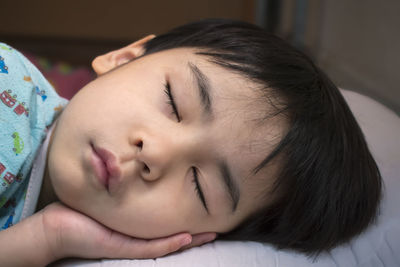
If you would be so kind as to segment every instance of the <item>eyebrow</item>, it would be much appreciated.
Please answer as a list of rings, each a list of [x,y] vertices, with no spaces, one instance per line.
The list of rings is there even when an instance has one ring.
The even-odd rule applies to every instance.
[[[212,104],[210,95],[210,91],[212,91],[208,77],[192,62],[188,62],[188,65],[192,73],[195,78],[195,84],[197,88],[199,94],[204,115],[209,118],[212,118]],[[218,163],[218,168],[221,174],[222,179],[223,183],[229,194],[231,200],[232,208],[232,213],[236,210],[240,197],[240,193],[239,186],[233,178],[232,173],[226,161],[221,159]]]
[[[211,88],[210,83],[208,77],[193,63],[188,61],[188,65],[192,73],[192,74],[195,78],[196,86],[198,90],[202,106],[203,112],[204,115],[209,118],[212,117],[212,107],[210,94]]]
[[[239,187],[235,180],[233,178],[230,170],[228,164],[223,160],[218,163],[218,166],[221,173],[223,180],[231,199],[232,207],[232,211],[233,213],[236,209],[240,198],[240,192]]]

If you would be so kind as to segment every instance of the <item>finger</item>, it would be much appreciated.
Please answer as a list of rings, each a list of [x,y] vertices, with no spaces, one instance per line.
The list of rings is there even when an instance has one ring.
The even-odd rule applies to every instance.
[[[180,250],[183,250],[198,246],[200,246],[204,244],[212,241],[216,239],[217,235],[217,234],[213,232],[209,232],[207,233],[203,233],[197,234],[192,236],[192,242],[189,244],[182,247],[181,248]]]
[[[168,237],[161,238],[150,240],[141,239],[133,238],[122,235],[118,233],[114,233],[114,237],[111,237],[108,243],[107,242],[107,247],[113,247],[107,251],[111,252],[116,253],[122,258],[134,258],[138,259],[149,258],[155,258],[163,256],[176,251],[183,246],[190,244],[192,238],[190,234],[186,233],[178,234]],[[110,257],[115,258],[116,256],[115,254],[111,254]],[[122,238],[124,240],[121,242]]]

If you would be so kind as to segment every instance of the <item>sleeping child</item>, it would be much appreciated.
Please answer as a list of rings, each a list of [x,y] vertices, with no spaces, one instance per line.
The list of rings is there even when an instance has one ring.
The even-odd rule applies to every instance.
[[[282,249],[290,249],[313,255],[329,250],[363,231],[375,218],[381,194],[381,176],[360,129],[339,90],[309,58],[280,39],[251,24],[223,19],[208,19],[184,25],[159,36],[150,35],[125,47],[95,58],[92,65],[98,77],[83,88],[68,102],[59,96],[33,65],[16,50],[2,43],[0,51],[0,149],[0,221],[2,229],[0,233],[0,262],[6,266],[41,266],[64,257],[99,258],[156,258],[178,250],[201,245],[216,239],[268,242]]]

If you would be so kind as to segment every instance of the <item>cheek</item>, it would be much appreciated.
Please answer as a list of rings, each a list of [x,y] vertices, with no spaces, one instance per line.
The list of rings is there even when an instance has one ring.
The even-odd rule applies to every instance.
[[[71,100],[65,109],[69,113],[67,118],[83,123],[91,123],[95,117],[96,120],[103,119],[114,116],[116,111],[131,107],[133,96],[131,91],[123,89],[120,84],[114,81],[116,79],[99,79],[101,80],[96,80],[82,88]]]
[[[65,150],[62,136],[56,136],[58,137],[53,139],[53,142],[49,148],[48,160],[47,165],[48,173],[54,190],[59,199],[68,204],[69,199],[76,199],[77,195],[75,194],[80,191],[75,189],[83,186],[80,177],[82,177],[82,171],[76,158],[70,156],[66,148]]]
[[[166,195],[162,196],[154,192],[154,194],[137,195],[131,198],[123,205],[117,207],[117,214],[116,218],[120,218],[120,222],[113,222],[114,229],[133,236],[143,238],[155,238],[170,235],[179,232],[190,230],[191,225],[186,222],[184,214],[188,214],[189,208],[183,203],[179,203],[173,195]]]

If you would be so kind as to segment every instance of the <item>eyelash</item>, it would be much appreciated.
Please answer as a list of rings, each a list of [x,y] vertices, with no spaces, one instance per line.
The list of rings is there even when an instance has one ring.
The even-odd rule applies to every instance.
[[[165,88],[164,91],[167,96],[168,99],[167,104],[171,106],[172,112],[176,117],[178,122],[182,121],[181,120],[181,118],[178,112],[177,107],[175,103],[174,99],[171,92],[170,84],[168,82],[165,84]]]
[[[207,211],[208,213],[208,208],[206,203],[205,198],[199,184],[197,170],[195,167],[192,167],[193,176],[193,180],[192,181],[195,185],[195,190],[199,198],[203,204],[205,208]]]

